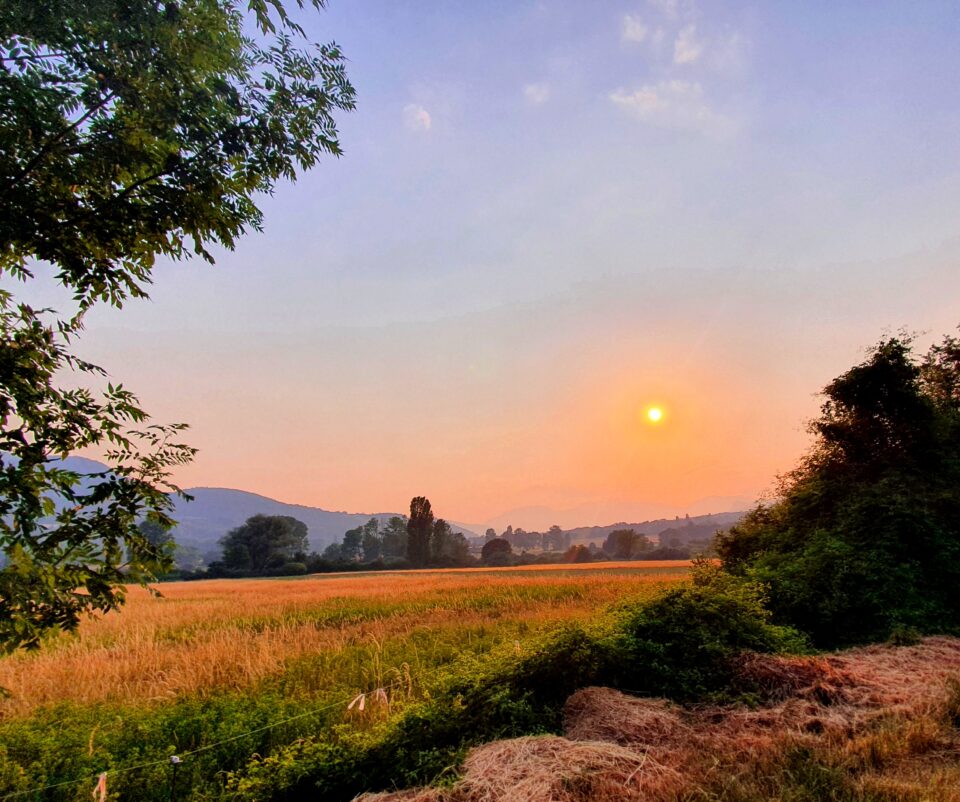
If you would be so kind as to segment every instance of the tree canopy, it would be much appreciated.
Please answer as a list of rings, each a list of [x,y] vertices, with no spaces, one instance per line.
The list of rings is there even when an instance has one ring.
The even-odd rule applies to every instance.
[[[426,497],[414,497],[411,501],[409,518],[407,524],[407,557],[414,566],[425,566],[430,558],[430,543],[434,527],[434,516],[430,502]]]
[[[306,42],[279,0],[252,0],[256,24],[253,34],[245,33],[243,4],[237,0],[8,0],[0,8],[0,187],[0,273],[30,277],[37,259],[50,264],[83,307],[101,299],[119,305],[127,296],[142,296],[157,255],[178,259],[195,254],[212,261],[210,246],[233,248],[240,234],[263,223],[255,196],[313,166],[322,154],[341,154],[334,113],[354,108],[354,91],[345,75],[342,51],[334,44],[316,45]]]
[[[816,442],[796,470],[783,478],[779,501],[758,507],[718,540],[718,553],[728,570],[763,581],[770,589],[770,605],[777,619],[810,633],[817,643],[829,646],[883,638],[900,626],[928,632],[960,629],[960,598],[955,591],[960,580],[960,341],[948,336],[924,355],[915,355],[910,337],[898,336],[882,340],[864,360],[826,386],[820,417],[810,424]]]
[[[611,532],[607,537],[602,547],[603,551],[616,559],[630,559],[651,548],[651,543],[645,535],[638,533],[633,529],[618,529]]]
[[[468,543],[462,534],[454,531],[448,522],[443,519],[437,519],[434,523],[430,544],[430,558],[433,563],[440,564],[462,564],[468,559],[469,553]]]
[[[37,320],[31,311],[1,305],[8,296],[0,296],[0,549],[8,560],[0,575],[0,650],[38,646],[43,633],[50,628],[73,629],[85,611],[110,611],[124,601],[124,583],[146,581],[171,567],[171,552],[161,542],[153,542],[139,525],[144,519],[164,529],[170,526],[168,494],[177,490],[169,481],[169,469],[190,460],[194,449],[172,441],[183,427],[149,425],[134,396],[121,386],[109,384],[101,395],[85,389],[60,389],[56,382],[63,374],[98,375],[99,370],[67,353],[68,329],[55,330]],[[109,469],[83,473],[71,469],[61,458],[88,447],[106,447]]]
[[[510,542],[504,537],[498,537],[486,542],[481,549],[481,560],[486,564],[505,564],[508,559],[513,552]]]
[[[227,533],[220,541],[223,551],[223,564],[229,569],[258,574],[275,572],[286,564],[292,562],[306,551],[307,545],[308,528],[304,523],[290,516],[276,516],[254,515],[243,524]]]

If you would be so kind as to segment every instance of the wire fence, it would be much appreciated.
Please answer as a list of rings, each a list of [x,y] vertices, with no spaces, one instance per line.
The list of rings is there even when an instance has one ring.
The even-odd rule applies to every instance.
[[[177,802],[176,789],[177,770],[188,758],[230,743],[234,742],[301,720],[313,717],[337,708],[364,711],[368,699],[377,704],[388,704],[388,691],[406,686],[406,681],[398,680],[373,690],[347,696],[339,700],[265,725],[194,749],[147,762],[113,769],[65,781],[9,793],[0,796],[0,802],[35,795],[40,795],[48,791],[87,783],[93,786],[92,797],[96,802],[106,802],[109,778],[140,770],[165,765],[172,766],[170,802]]]

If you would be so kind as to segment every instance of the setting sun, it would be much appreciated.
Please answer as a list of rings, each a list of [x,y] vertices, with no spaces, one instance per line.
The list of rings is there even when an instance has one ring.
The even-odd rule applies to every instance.
[[[663,410],[659,407],[651,407],[647,409],[646,415],[648,419],[651,423],[658,423],[662,420],[663,416]]]

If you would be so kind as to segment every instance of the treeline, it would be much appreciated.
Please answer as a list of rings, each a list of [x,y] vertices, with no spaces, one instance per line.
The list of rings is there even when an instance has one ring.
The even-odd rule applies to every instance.
[[[479,564],[477,559],[471,556],[469,544],[463,534],[455,531],[444,519],[435,518],[429,500],[423,496],[412,499],[409,517],[394,516],[384,523],[376,518],[345,532],[340,542],[330,544],[320,553],[308,551],[308,528],[304,523],[290,516],[255,515],[219,539],[223,557],[211,563],[206,570],[176,570],[164,578],[175,579],[273,576],[293,576],[319,572],[416,568],[473,566]],[[147,527],[145,534],[170,548],[175,548],[170,534]]]
[[[960,633],[960,437],[960,339],[948,336],[923,354],[916,354],[910,336],[883,339],[870,353],[867,360],[838,377],[824,389],[821,416],[809,425],[815,444],[794,470],[781,479],[779,499],[759,506],[717,540],[722,565],[731,575],[764,585],[773,619],[806,632],[819,647],[834,647],[892,638],[901,642],[926,633]]]
[[[574,544],[563,550],[533,552],[514,548],[527,533],[509,529],[501,536],[494,534],[483,541],[478,553],[472,553],[471,542],[443,519],[434,519],[428,499],[419,496],[412,501],[410,517],[395,516],[383,522],[374,517],[362,525],[346,531],[340,541],[330,544],[321,552],[308,552],[308,530],[304,523],[290,516],[256,515],[226,534],[220,541],[224,554],[205,569],[179,569],[164,577],[168,579],[228,578],[268,576],[294,576],[312,573],[462,567],[506,567],[527,565],[600,562],[616,560],[646,560],[687,559],[692,555],[688,549],[653,546],[648,537],[631,529],[617,530],[609,534],[602,546]],[[166,537],[166,542],[173,546],[169,536],[151,531],[151,536]],[[554,541],[558,546],[569,542],[569,536]]]
[[[523,560],[552,563],[578,563],[614,560],[680,560],[712,554],[712,541],[716,532],[715,528],[706,534],[702,526],[689,525],[682,528],[672,528],[659,534],[659,543],[655,546],[649,536],[632,528],[616,529],[609,533],[602,543],[573,544],[571,533],[554,524],[547,532],[527,531],[509,526],[499,536],[493,528],[487,529],[481,548],[497,540],[510,544],[510,551],[497,546],[495,553],[513,556],[513,560],[505,560],[506,564],[523,564]],[[528,552],[538,552],[535,558]],[[489,559],[484,559],[485,564],[489,564]]]
[[[330,544],[314,563],[316,570],[341,570],[359,567],[369,570],[388,568],[456,567],[475,564],[476,560],[470,556],[469,543],[462,533],[454,531],[448,522],[441,518],[435,518],[430,501],[424,497],[415,497],[411,502],[409,517],[393,516],[383,526],[377,518],[371,518],[365,525],[346,531],[340,543]]]
[[[310,573],[367,570],[391,570],[434,567],[503,567],[542,564],[583,563],[616,560],[681,560],[710,553],[711,539],[693,539],[700,531],[691,525],[661,533],[656,547],[649,536],[630,527],[611,531],[602,543],[571,544],[571,534],[555,524],[543,533],[509,526],[500,534],[490,527],[484,537],[467,538],[443,519],[435,517],[429,500],[423,496],[412,499],[409,516],[393,516],[385,522],[373,516],[362,525],[346,531],[339,542],[331,543],[321,553],[308,551],[308,526],[292,516],[255,515],[220,538],[222,556],[205,568],[197,550],[175,544],[170,531],[146,521],[140,529],[155,547],[169,550],[177,568],[163,578],[178,579],[304,575]]]

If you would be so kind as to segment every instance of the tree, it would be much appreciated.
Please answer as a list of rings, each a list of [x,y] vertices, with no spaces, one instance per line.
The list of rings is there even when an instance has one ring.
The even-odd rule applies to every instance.
[[[434,525],[434,517],[429,500],[424,497],[415,497],[411,501],[409,518],[407,524],[407,557],[413,565],[422,567],[427,564],[430,558],[430,543]]]
[[[491,565],[503,565],[507,563],[513,552],[511,545],[504,537],[499,537],[485,543],[481,550],[481,559],[484,564]]]
[[[462,563],[466,561],[469,555],[469,546],[463,535],[458,532],[454,532],[448,522],[442,519],[437,519],[434,524],[431,541],[431,556],[433,561],[444,563]]]
[[[142,296],[157,254],[180,260],[194,253],[211,262],[210,246],[233,248],[240,234],[263,223],[254,197],[270,192],[276,182],[313,166],[323,154],[340,155],[334,113],[354,108],[354,91],[345,75],[342,51],[334,44],[310,45],[285,11],[281,0],[251,0],[258,32],[246,34],[242,0],[196,0],[192,2],[138,0],[6,0],[0,14],[0,108],[0,273],[30,277],[33,259],[49,262],[83,308],[100,299],[119,305],[127,296]],[[324,0],[309,0],[318,9]]]
[[[547,551],[565,551],[570,545],[570,534],[564,532],[559,525],[552,525],[543,537],[543,548]]]
[[[432,559],[436,561],[441,560],[447,556],[448,544],[452,535],[452,530],[448,522],[441,518],[434,521],[430,542],[430,554]]]
[[[727,571],[757,579],[769,586],[771,607],[777,619],[810,633],[818,645],[832,646],[883,638],[900,625],[927,631],[955,630],[960,624],[960,561],[960,393],[960,345],[949,337],[920,359],[913,354],[911,338],[900,336],[882,340],[864,360],[826,386],[820,417],[810,425],[816,442],[797,468],[781,480],[780,500],[758,507],[718,539],[717,550]]]
[[[178,570],[186,572],[196,572],[202,569],[204,565],[204,558],[198,547],[176,544],[174,548],[173,561],[174,559],[174,567]]]
[[[156,256],[211,258],[211,246],[233,247],[243,231],[262,226],[255,197],[340,149],[334,114],[353,108],[354,98],[337,45],[307,46],[280,0],[248,0],[257,25],[253,36],[246,34],[241,0],[44,0],[10,0],[0,5],[0,276],[29,280],[37,262],[49,264],[79,305],[67,324],[0,293],[0,549],[8,558],[0,576],[0,649],[36,645],[47,628],[74,629],[84,611],[111,610],[123,602],[125,583],[144,583],[170,566],[136,527],[144,517],[169,526],[171,468],[190,460],[194,450],[172,441],[185,426],[153,426],[133,395],[118,384],[101,389],[62,389],[53,378],[70,370],[87,381],[100,381],[105,372],[71,355],[67,346],[82,328],[82,312],[100,300],[119,306],[129,297],[143,297]],[[58,460],[81,448],[107,447],[108,472],[66,471]]]
[[[382,549],[384,557],[405,557],[407,553],[407,522],[403,517],[397,516],[393,516],[387,522],[383,532],[383,538]]]
[[[470,546],[465,536],[459,532],[453,532],[447,546],[447,550],[445,554],[453,564],[461,565],[470,563]]]
[[[542,545],[542,537],[540,533],[536,532],[528,532],[520,527],[513,529],[509,526],[503,535],[504,539],[508,540],[513,548],[522,549],[537,548]]]
[[[334,542],[327,545],[321,555],[321,558],[326,561],[333,562],[340,562],[344,561],[343,550],[342,544]]]
[[[147,518],[142,521],[137,525],[140,532],[153,547],[159,550],[170,549],[173,547],[174,540],[171,528],[163,525],[155,520]]]
[[[581,544],[570,546],[564,555],[564,562],[571,563],[585,563],[594,561],[589,548]]]
[[[227,568],[258,574],[263,574],[281,569],[286,563],[292,562],[296,554],[304,552],[307,547],[308,528],[304,523],[290,516],[276,516],[254,515],[243,524],[227,533],[220,541],[223,551],[223,563]]]
[[[492,527],[486,529],[485,536],[485,541],[489,541],[497,537],[496,531]]]
[[[171,567],[170,550],[150,540],[140,525],[145,520],[166,530],[171,526],[169,493],[179,492],[169,481],[169,469],[189,461],[195,451],[172,441],[184,427],[147,425],[147,417],[132,394],[119,385],[109,384],[100,394],[87,389],[59,389],[56,380],[69,373],[100,376],[98,369],[68,354],[69,326],[54,329],[40,322],[31,309],[10,309],[8,295],[0,293],[0,549],[6,556],[6,564],[0,571],[0,650],[11,651],[20,647],[37,647],[44,632],[54,628],[74,630],[84,612],[114,610],[124,601],[127,583],[146,583]],[[105,446],[109,469],[84,472],[72,470],[61,460],[77,450]]]
[[[350,562],[354,562],[360,560],[363,536],[363,527],[361,526],[346,531],[343,536],[341,548],[341,559]]]
[[[609,533],[602,547],[604,552],[617,559],[631,559],[639,555],[642,551],[649,550],[651,544],[648,538],[632,529],[618,529]]]
[[[364,562],[371,562],[380,558],[382,550],[382,539],[379,533],[379,521],[375,518],[371,518],[362,528],[361,548]]]

